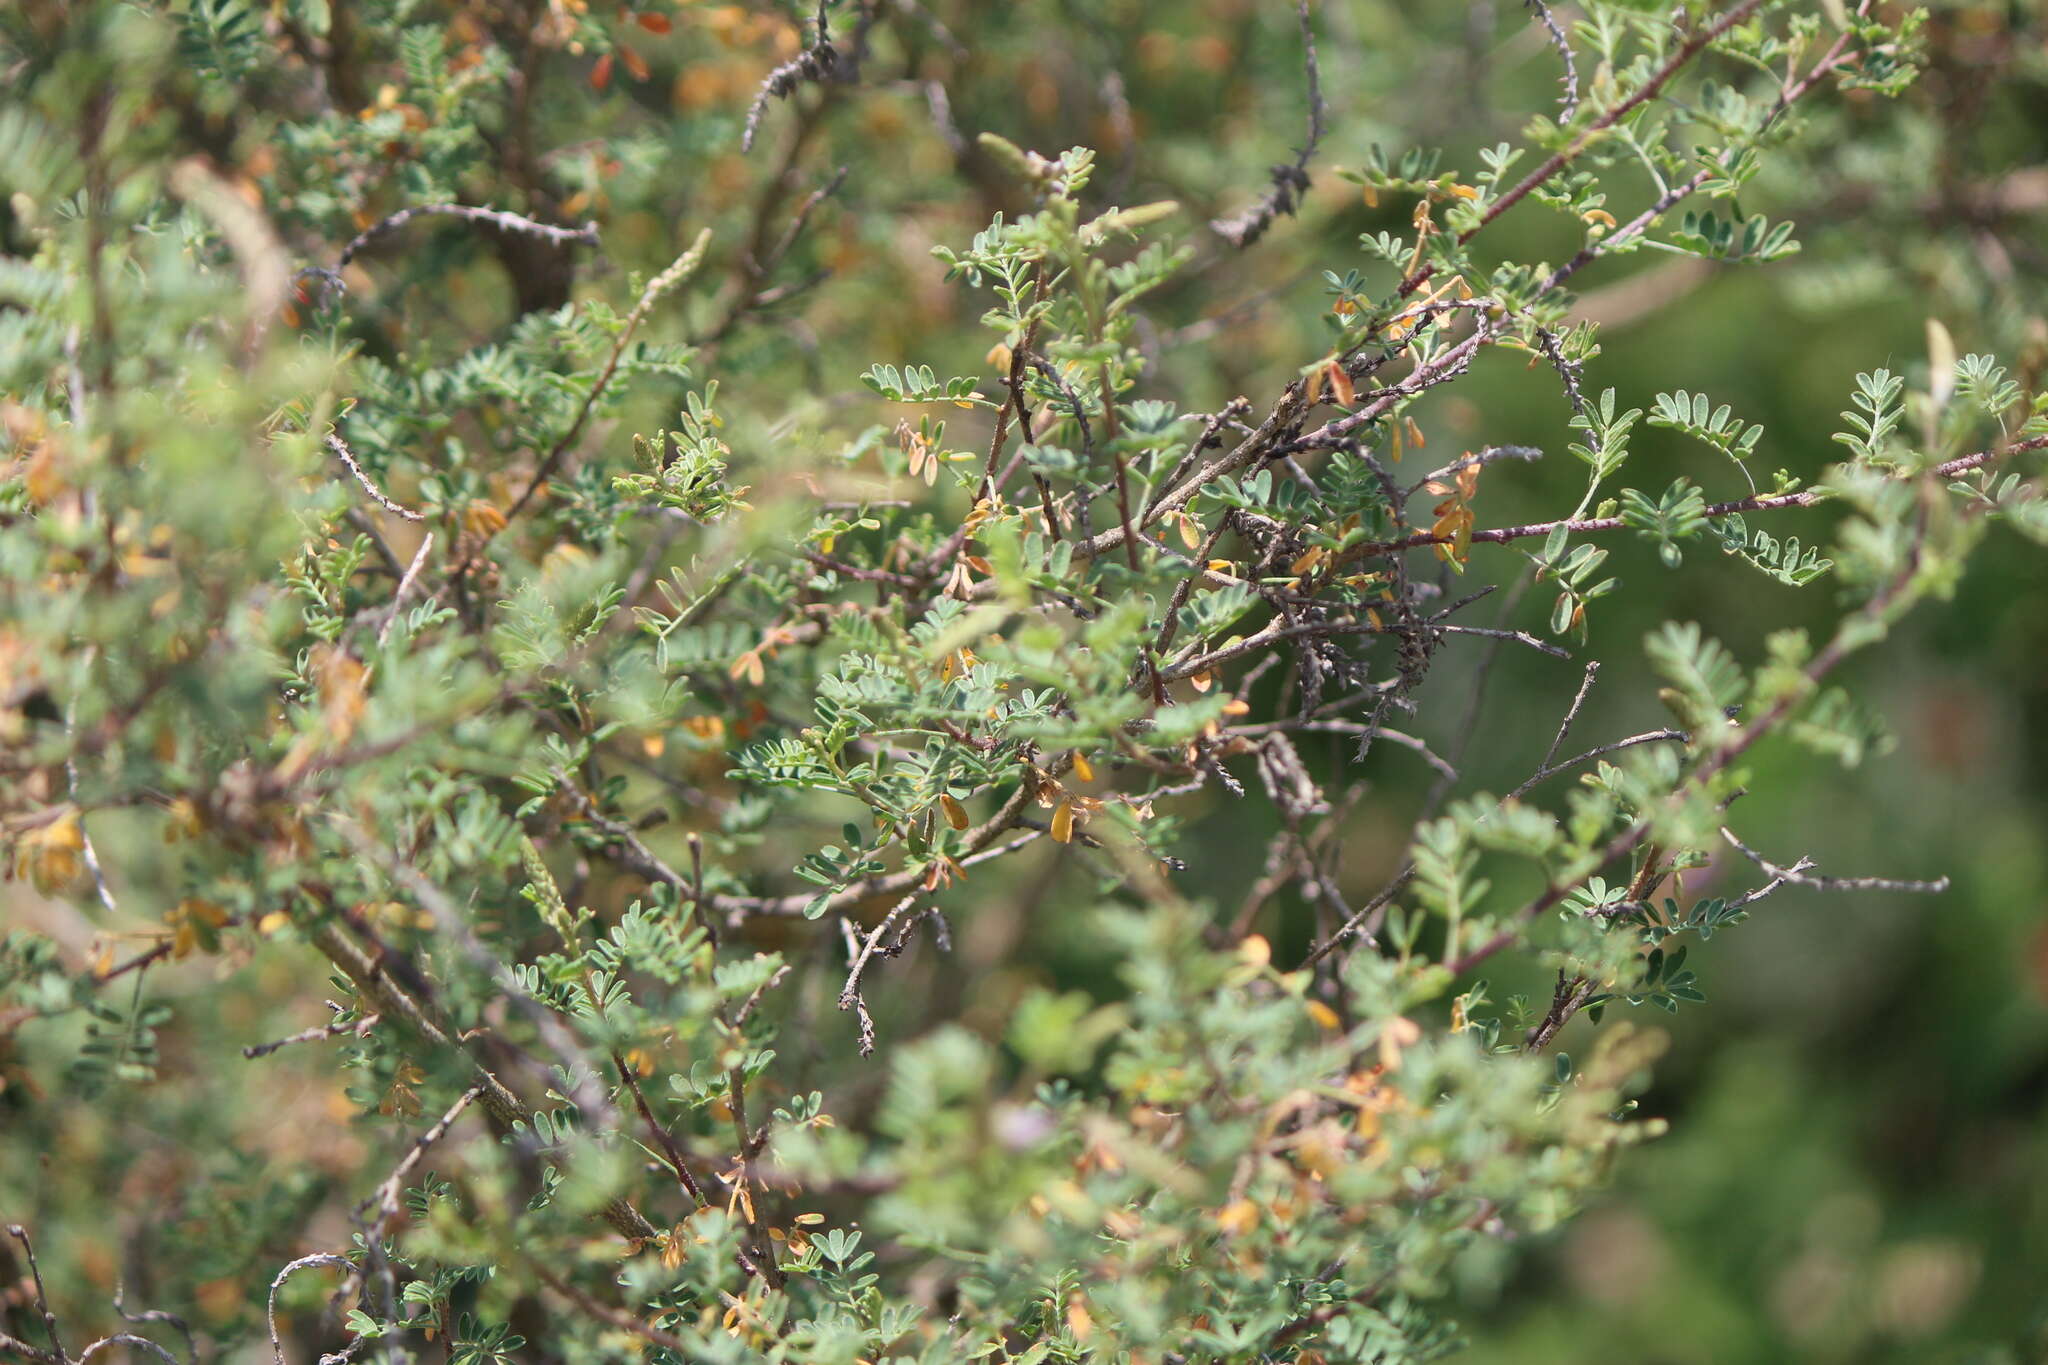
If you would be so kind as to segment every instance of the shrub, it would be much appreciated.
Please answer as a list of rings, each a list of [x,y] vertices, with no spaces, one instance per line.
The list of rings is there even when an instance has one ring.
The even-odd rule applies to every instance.
[[[1318,14],[1243,16],[1242,40],[1306,130],[1262,184],[1206,185],[1215,218],[1136,188],[1193,140],[1140,128],[1119,85],[1103,95],[1105,149],[1030,150],[965,118],[1065,96],[1041,53],[1096,20],[849,2],[806,9],[186,2],[28,7],[4,21],[15,95],[0,116],[8,479],[0,488],[0,806],[13,874],[95,936],[10,932],[0,956],[10,1180],[59,1155],[16,1250],[58,1246],[67,1275],[19,1295],[0,1347],[36,1365],[68,1365],[113,1256],[144,1316],[111,1342],[179,1359],[183,1315],[217,1348],[454,1359],[1422,1361],[1456,1346],[1441,1304],[1459,1259],[1567,1220],[1623,1149],[1661,1131],[1633,1105],[1663,1037],[1637,1018],[1702,999],[1693,952],[1780,888],[1939,890],[1938,884],[1826,876],[1741,819],[1759,745],[1855,766],[1888,740],[1834,675],[1918,604],[1944,598],[1994,524],[2048,540],[2048,515],[2017,463],[2048,443],[2048,403],[1935,323],[1921,379],[1875,366],[1846,386],[1837,462],[1809,478],[1732,394],[1621,395],[1589,381],[1600,333],[1573,313],[1581,272],[1647,250],[1754,265],[1796,252],[1793,227],[1739,207],[1815,103],[1897,95],[1913,79],[1920,15],[1764,3],[1529,7],[1564,94],[1472,163],[1373,147],[1338,127]],[[1745,659],[1687,620],[1649,635],[1667,722],[1629,733],[1596,688],[1612,546],[1631,540],[1838,602],[1830,629],[1783,628]],[[1232,340],[1210,279],[1283,236],[1337,140],[1373,225],[1320,275],[1319,346],[1249,395],[1195,406]],[[1508,650],[1574,661],[1513,789],[1480,793],[1409,723],[1440,660]],[[1428,445],[1460,382],[1510,353],[1551,371],[1570,447]],[[1341,860],[1367,776],[1415,791],[1407,852],[1372,884]],[[917,353],[939,280],[981,312],[982,342]],[[1526,505],[1513,467],[1543,458],[1583,466],[1571,499]],[[1702,896],[1687,874],[1732,851],[1752,870],[1742,889]],[[312,1026],[229,1055],[274,1001]],[[1689,438],[1683,473],[1634,453],[1652,428]],[[925,231],[935,260],[898,271],[876,241]],[[1225,860],[1257,869],[1236,906],[1203,882]],[[1148,34],[1203,61],[1191,8]],[[1146,310],[1189,302],[1209,319],[1165,337]],[[1222,792],[1230,847],[1186,824]],[[1484,978],[1534,967],[1555,985],[1531,998]],[[1579,1015],[1598,1025],[1573,1056],[1554,1045]],[[304,1102],[272,1075],[339,1079]]]

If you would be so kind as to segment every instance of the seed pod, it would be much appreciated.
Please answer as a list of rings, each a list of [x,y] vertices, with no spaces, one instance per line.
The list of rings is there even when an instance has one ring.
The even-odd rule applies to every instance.
[[[1327,366],[1327,379],[1334,401],[1347,407],[1353,405],[1355,394],[1354,384],[1347,371],[1334,358]]]

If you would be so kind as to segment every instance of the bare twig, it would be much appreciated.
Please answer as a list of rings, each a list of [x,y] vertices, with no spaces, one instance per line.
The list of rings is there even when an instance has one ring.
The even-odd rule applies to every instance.
[[[381,1019],[380,1015],[371,1013],[354,1022],[334,1021],[265,1043],[243,1047],[242,1054],[247,1059],[262,1057],[296,1044],[328,1040],[345,1033],[352,1033],[359,1037],[367,1035]],[[338,1015],[344,1012],[343,1007],[330,1000],[327,1006]]]
[[[829,180],[805,197],[772,245],[767,240],[771,222],[782,202],[786,187],[794,175],[812,119],[806,117],[777,170],[770,176],[757,200],[746,246],[736,255],[723,296],[725,300],[716,323],[692,341],[700,347],[711,348],[723,341],[749,314],[787,298],[827,277],[821,273],[799,283],[765,290],[759,286],[793,248],[817,208],[840,189],[849,174],[848,166],[840,166]]]
[[[98,1339],[85,1347],[77,1358],[78,1365],[83,1365],[102,1349],[116,1345],[142,1349],[152,1352],[169,1365],[180,1365],[175,1356],[159,1343],[139,1335],[128,1333],[117,1333]]]
[[[423,539],[397,585],[378,631],[377,643],[380,648],[386,644],[392,630],[426,563],[435,541],[435,534],[430,532]]]
[[[439,203],[402,208],[362,231],[345,246],[332,267],[309,267],[298,272],[301,279],[309,276],[321,279],[324,290],[345,291],[342,273],[358,253],[379,237],[395,232],[416,219],[431,216],[450,217],[473,224],[480,224],[505,232],[535,237],[562,246],[579,245],[598,246],[597,223],[591,221],[579,228],[564,228],[508,211],[453,203]]]
[[[1476,453],[1470,453],[1423,476],[1403,491],[1403,500],[1410,498],[1433,482],[1452,479],[1466,469],[1482,468],[1504,460],[1531,462],[1542,459],[1544,452],[1538,447],[1509,445],[1488,447]]]
[[[116,1313],[125,1320],[132,1323],[162,1323],[169,1326],[184,1338],[187,1360],[194,1363],[197,1359],[196,1346],[190,1326],[182,1317],[162,1310],[145,1310],[130,1312],[123,1303],[124,1286],[117,1280],[112,1302]]]
[[[1577,109],[1579,101],[1578,77],[1573,49],[1564,30],[1544,0],[1526,0],[1527,5],[1537,20],[1546,30],[1563,63],[1561,109],[1557,120],[1561,124],[1570,122]]]
[[[1412,859],[1404,862],[1378,894],[1335,931],[1315,946],[1303,960],[1302,967],[1311,966],[1325,958],[1353,936],[1361,936],[1370,944],[1386,908],[1413,877],[1415,869]],[[1683,742],[1688,738],[1682,730],[1664,729],[1638,734],[1597,746],[1566,760],[1546,764],[1501,800],[1499,806],[1518,799],[1543,781],[1606,754],[1647,743],[1671,741]]]
[[[734,1027],[744,1024],[767,993],[778,985],[790,974],[791,968],[787,963],[776,968],[769,978],[754,989],[733,1016]]]
[[[1312,183],[1306,169],[1324,135],[1326,108],[1320,89],[1320,75],[1308,0],[1298,0],[1298,16],[1304,47],[1304,63],[1308,102],[1306,138],[1294,161],[1271,167],[1271,187],[1259,201],[1235,217],[1213,220],[1210,227],[1232,246],[1241,250],[1257,241],[1280,215],[1292,215]]]
[[[1821,891],[1838,892],[1877,891],[1922,894],[1939,894],[1947,891],[1951,883],[1947,875],[1928,881],[1894,879],[1878,877],[1829,877],[1808,873],[1813,861],[1803,855],[1792,867],[1780,867],[1747,845],[1727,827],[1723,826],[1720,832],[1725,841],[1775,881]]]
[[[698,1208],[704,1207],[708,1201],[701,1186],[690,1170],[672,1134],[656,1117],[647,1101],[634,1071],[624,1056],[614,1055],[613,1062],[621,1077],[633,1096],[637,1110],[643,1122],[660,1145],[679,1186]]]
[[[1546,294],[1588,264],[1647,231],[1674,204],[1703,188],[1705,184],[1730,166],[1738,151],[1733,148],[1723,154],[1719,167],[1705,168],[1666,190],[1636,218],[1589,244],[1553,271],[1538,288],[1538,294]],[[1858,54],[1850,48],[1850,32],[1844,31],[1805,75],[1786,84],[1770,110],[1759,123],[1754,138],[1761,138],[1793,104],[1805,96],[1824,76],[1857,60]],[[1862,0],[1857,9],[1858,16],[1867,13],[1871,0]]]
[[[1585,701],[1601,666],[1598,660],[1587,662],[1581,683],[1560,724],[1539,766],[1539,771],[1547,769],[1567,736]]]
[[[0,1330],[0,1352],[5,1352],[27,1361],[32,1365],[70,1365],[67,1359],[52,1352],[33,1346]]]
[[[342,463],[356,481],[379,506],[405,520],[416,522],[424,520],[423,514],[411,510],[393,500],[378,487],[337,433],[330,432],[324,438],[325,445]]]
[[[579,1287],[559,1277],[535,1258],[527,1257],[527,1262],[544,1284],[571,1302],[580,1310],[616,1328],[630,1333],[683,1359],[690,1359],[695,1354],[689,1343],[628,1313],[604,1304]]]
[[[921,887],[899,900],[868,935],[851,963],[846,981],[838,1000],[839,1009],[856,1009],[860,1025],[860,1052],[863,1057],[874,1051],[875,1031],[860,991],[861,975],[883,937],[895,926],[923,894]]]
[[[1560,968],[1550,1005],[1544,1018],[1528,1030],[1524,1041],[1523,1052],[1531,1054],[1542,1051],[1562,1028],[1582,1009],[1595,993],[1594,984],[1585,976],[1568,973]]]
[[[1683,730],[1666,728],[1636,734],[1591,748],[1568,759],[1552,764],[1548,762],[1512,791],[1506,799],[1517,799],[1539,784],[1560,773],[1607,754],[1649,743],[1688,741],[1689,737]]]
[[[56,1317],[49,1305],[43,1280],[31,1240],[25,1228],[19,1224],[13,1224],[6,1229],[21,1245],[30,1270],[34,1290],[36,1306],[57,1358],[61,1360],[70,1359],[62,1343]]]
[[[341,1268],[353,1280],[360,1281],[361,1272],[353,1263],[338,1255],[315,1253],[290,1262],[281,1269],[270,1285],[267,1301],[266,1315],[274,1365],[287,1365],[278,1332],[276,1312],[277,1296],[289,1278],[301,1270],[322,1267]]]
[[[795,57],[772,70],[760,86],[747,114],[742,139],[742,152],[750,150],[762,118],[770,100],[788,98],[802,83],[823,81],[838,65],[840,54],[830,39],[827,17],[827,0],[820,0],[815,16],[813,40]]]
[[[356,1205],[355,1213],[358,1219],[376,1209],[380,1218],[395,1215],[398,1211],[398,1201],[405,1179],[419,1164],[428,1148],[443,1137],[455,1121],[480,1094],[483,1087],[473,1086],[461,1095],[436,1123],[414,1140],[406,1154],[374,1193]]]
[[[1162,669],[1161,676],[1169,681],[1201,674],[1217,664],[1260,650],[1281,639],[1344,635],[1406,635],[1423,632],[1439,632],[1510,640],[1554,657],[1570,658],[1568,651],[1523,631],[1459,625],[1433,621],[1414,623],[1348,619],[1288,624],[1278,617],[1265,628],[1251,636],[1184,658]]]

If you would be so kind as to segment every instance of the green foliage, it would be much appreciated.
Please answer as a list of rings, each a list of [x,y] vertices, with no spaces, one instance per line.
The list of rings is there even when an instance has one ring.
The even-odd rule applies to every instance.
[[[15,891],[68,928],[0,940],[0,1089],[22,1151],[131,1105],[190,1186],[160,1217],[190,1261],[151,1267],[150,1289],[230,1349],[259,1348],[282,1303],[296,1347],[353,1358],[513,1361],[1425,1361],[1456,1350],[1455,1286],[1572,1217],[1661,1122],[1634,1111],[1665,1038],[1612,1013],[1703,1004],[1711,940],[1809,867],[1775,868],[1734,836],[1752,756],[1791,741],[1852,766],[1888,751],[1888,731],[1830,676],[1927,598],[1951,595],[1994,519],[2042,539],[2042,499],[2009,463],[2048,445],[2034,376],[1930,334],[1925,378],[1859,375],[1838,466],[1760,491],[1747,467],[1764,431],[1686,388],[1656,393],[1646,421],[1707,443],[1743,472],[1730,502],[1666,468],[1616,487],[1646,409],[1584,384],[1602,332],[1573,309],[1582,270],[1647,249],[1755,265],[1790,256],[1792,226],[1735,208],[1835,87],[1903,92],[1920,20],[1590,2],[1559,41],[1575,62],[1570,106],[1485,149],[1364,151],[1355,250],[1300,264],[1328,300],[1291,343],[1242,372],[1219,279],[1251,240],[1283,241],[1331,122],[1316,16],[1245,18],[1269,90],[1307,85],[1308,142],[1246,218],[1199,227],[1191,208],[1257,188],[1183,167],[1200,139],[1115,117],[1056,156],[976,125],[1066,97],[1038,63],[1080,18],[855,3],[763,10],[104,3],[0,21],[16,90],[0,113],[0,432],[0,814]],[[1601,648],[1588,607],[1627,598],[1601,536],[1636,531],[1673,571],[1702,538],[1794,589],[1832,572],[1845,597],[1820,646],[1779,631],[1754,669],[1696,624],[1663,623],[1646,644],[1678,726],[1561,749],[1573,725],[1607,730],[1589,665],[1547,752],[1499,799],[1406,728],[1442,657],[1565,648],[1467,610],[1519,564],[1551,589],[1550,634]],[[1534,498],[1509,469],[1544,456],[1457,388],[1505,352],[1543,365],[1572,488]],[[1339,859],[1358,800],[1417,754],[1432,767],[1399,861],[1369,886]],[[247,1047],[225,1111],[178,1099],[168,1072],[286,1014],[291,1036]],[[78,1178],[45,1242],[160,1216]],[[318,1079],[317,1113],[266,1114],[262,1078],[289,1064]],[[1557,978],[1551,1001],[1491,1003],[1479,969]],[[1699,898],[1686,881],[1732,847],[1751,889]],[[42,1365],[81,1358],[28,1345],[8,1316],[0,1351]],[[263,1165],[264,1135],[299,1123],[309,1150]],[[1429,467],[1431,433],[1500,435]],[[906,107],[939,130],[898,155]]]
[[[1678,542],[1698,535],[1708,527],[1707,505],[1702,490],[1688,479],[1681,477],[1654,501],[1636,489],[1623,489],[1621,496],[1621,516],[1624,524],[1640,532],[1655,544],[1666,568],[1678,568],[1683,561]]]
[[[1725,403],[1710,411],[1711,401],[1705,394],[1679,393],[1659,394],[1648,424],[1680,430],[1714,447],[1738,462],[1752,454],[1763,433],[1763,426],[1752,424],[1746,428]]]
[[[1707,259],[1735,262],[1769,262],[1794,254],[1801,248],[1790,238],[1794,226],[1787,221],[1772,226],[1760,214],[1743,221],[1713,213],[1697,213],[1688,211],[1672,238],[1673,246]]]
[[[1723,552],[1738,556],[1761,571],[1787,586],[1802,587],[1823,575],[1832,567],[1832,561],[1822,556],[1817,546],[1805,546],[1796,535],[1779,539],[1760,527],[1752,530],[1741,514],[1731,514],[1716,521],[1713,528],[1720,539]]]

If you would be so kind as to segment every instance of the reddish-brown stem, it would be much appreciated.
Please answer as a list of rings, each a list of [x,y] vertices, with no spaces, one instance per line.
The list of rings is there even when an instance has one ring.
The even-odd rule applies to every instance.
[[[1554,154],[1488,206],[1478,222],[1459,233],[1455,241],[1461,246],[1525,197],[1564,169],[1602,134],[1635,109],[1651,99],[1700,52],[1760,7],[1762,0],[1744,0],[1686,40],[1671,57],[1642,87],[1595,118],[1564,148]],[[1403,297],[1410,295],[1433,275],[1435,266],[1424,264],[1403,280],[1397,293]]]

